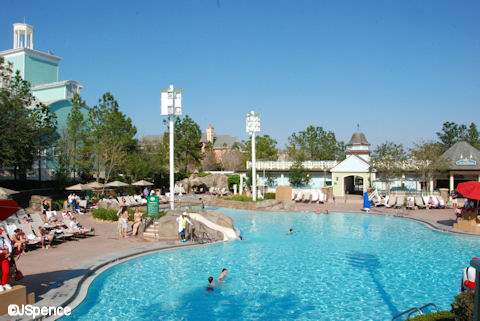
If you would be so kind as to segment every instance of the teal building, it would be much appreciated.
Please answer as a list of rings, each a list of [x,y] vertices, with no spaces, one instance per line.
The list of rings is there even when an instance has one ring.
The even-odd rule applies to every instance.
[[[41,102],[49,106],[51,112],[55,113],[57,117],[57,132],[62,137],[67,122],[67,118],[72,108],[71,99],[75,93],[79,93],[82,88],[81,84],[74,80],[67,80],[59,81],[59,63],[62,59],[54,55],[50,52],[46,53],[34,49],[34,27],[24,23],[15,23],[13,26],[13,49],[6,50],[0,52],[0,56],[4,57],[6,62],[12,62],[14,70],[19,70],[23,78],[31,83],[33,95]],[[44,152],[40,163],[42,180],[46,180],[53,179],[55,175],[56,163],[54,156],[46,157],[50,154],[56,154]],[[38,161],[28,175],[28,179],[38,179]],[[86,117],[88,114],[88,108],[83,108],[82,111]]]

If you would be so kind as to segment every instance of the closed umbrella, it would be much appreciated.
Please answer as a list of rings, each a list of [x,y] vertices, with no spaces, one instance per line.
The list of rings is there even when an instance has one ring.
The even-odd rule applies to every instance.
[[[142,180],[135,182],[130,185],[137,186],[149,186],[154,185],[154,184],[145,180]]]
[[[115,181],[108,183],[104,186],[115,187],[121,187],[128,186],[129,184],[119,181]]]

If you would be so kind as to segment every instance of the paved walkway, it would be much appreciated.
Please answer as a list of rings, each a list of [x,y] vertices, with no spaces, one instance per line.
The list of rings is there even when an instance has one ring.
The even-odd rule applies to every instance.
[[[121,238],[117,236],[117,223],[101,222],[95,220],[88,214],[79,218],[82,225],[86,227],[94,226],[96,235],[88,238],[65,242],[49,249],[39,249],[22,255],[17,262],[18,267],[26,277],[18,283],[27,286],[28,292],[35,291],[38,301],[42,301],[46,292],[66,283],[69,279],[78,281],[87,274],[91,274],[90,266],[95,263],[111,260],[116,257],[126,257],[130,253],[144,252],[178,246],[179,242],[175,240],[164,240],[157,242],[149,239],[135,238]],[[448,232],[453,232],[452,227],[455,220],[455,214],[453,209],[414,210],[378,208],[372,208],[372,214],[399,216],[422,221],[435,228]],[[360,212],[362,207],[362,201],[358,199],[350,199],[346,202],[341,198],[334,203],[330,202],[326,204],[309,204],[301,203],[297,204],[299,211],[314,212],[318,210],[323,211],[327,210],[331,213],[336,212]],[[480,236],[480,232],[471,234]],[[71,285],[68,290],[73,290]]]

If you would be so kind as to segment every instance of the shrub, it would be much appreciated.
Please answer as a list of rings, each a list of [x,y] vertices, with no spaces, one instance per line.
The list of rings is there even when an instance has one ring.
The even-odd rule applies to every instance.
[[[240,186],[240,176],[235,174],[233,175],[229,175],[228,178],[228,188],[231,190],[233,190],[233,185],[236,184],[237,184],[237,188],[241,187]]]
[[[52,202],[52,210],[61,210],[63,209],[63,205],[65,201],[65,199],[57,199]]]
[[[438,311],[440,312],[431,313],[417,316],[410,320],[419,321],[454,321],[455,319],[453,313],[449,311]]]
[[[95,209],[92,214],[93,217],[99,219],[109,221],[118,221],[117,211],[112,209],[107,209],[102,208],[98,209]],[[129,221],[134,221],[134,216],[135,210],[130,208],[126,209],[130,215],[129,217]],[[145,210],[140,210],[141,214],[142,212],[142,217],[146,217],[146,213]],[[160,212],[158,216],[158,217],[162,217],[167,213],[165,212]]]
[[[241,195],[235,195],[237,196],[226,197],[222,197],[222,199],[227,200],[241,201],[248,202],[253,202],[253,199],[249,197]]]
[[[198,177],[204,177],[211,174],[211,173],[200,172],[198,175],[200,176]]]
[[[265,193],[264,198],[265,199],[275,199],[276,195],[275,193]]]
[[[474,299],[475,291],[465,291],[455,296],[454,295],[455,301],[451,304],[452,308],[452,311],[455,317],[455,321],[466,321],[473,320],[474,310]]]

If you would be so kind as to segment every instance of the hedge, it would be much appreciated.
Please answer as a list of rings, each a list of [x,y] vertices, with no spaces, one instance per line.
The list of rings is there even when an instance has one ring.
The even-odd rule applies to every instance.
[[[449,311],[441,311],[417,316],[412,319],[408,319],[410,320],[415,321],[454,321],[455,319],[453,313]]]
[[[95,209],[92,214],[93,217],[99,219],[107,221],[118,221],[117,211],[112,209],[107,209],[102,208],[98,209]],[[130,213],[129,221],[133,221],[134,219],[134,215],[135,211],[134,210],[130,208],[126,210]],[[142,217],[146,216],[144,209],[139,211],[142,213]],[[159,217],[160,217],[166,214],[166,212],[161,212]]]

